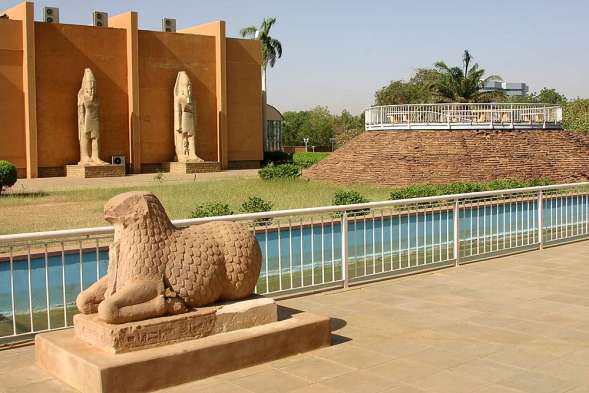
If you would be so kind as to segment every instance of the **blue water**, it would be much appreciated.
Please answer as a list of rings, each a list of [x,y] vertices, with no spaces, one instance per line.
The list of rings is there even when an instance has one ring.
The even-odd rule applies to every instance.
[[[350,220],[348,226],[348,253],[351,277],[429,264],[453,259],[453,212],[446,210],[430,210],[396,216],[362,216]],[[258,294],[341,280],[341,223],[335,219],[311,225],[307,222],[299,224],[295,221],[290,228],[269,228],[256,233],[263,255],[262,273],[257,288]],[[90,249],[82,252],[76,251],[31,258],[30,262],[24,257],[15,257],[13,261],[14,308],[18,314],[34,310],[47,310],[47,296],[50,309],[73,303],[80,290],[89,286],[107,271],[108,253],[105,249],[100,250]],[[520,202],[506,205],[462,209],[459,219],[459,227],[461,256],[481,254],[533,243],[537,237],[537,207],[535,203]],[[554,236],[553,228],[567,224],[571,230],[568,236],[582,233],[587,227],[588,198],[571,197],[545,201],[543,219],[545,236]],[[11,294],[10,263],[4,258],[0,263],[0,314],[7,317],[12,313]],[[31,295],[31,303],[29,306],[29,290]]]

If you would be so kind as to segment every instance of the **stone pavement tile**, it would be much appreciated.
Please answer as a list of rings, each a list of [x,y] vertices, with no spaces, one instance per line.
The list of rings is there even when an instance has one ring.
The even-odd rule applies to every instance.
[[[586,386],[582,386],[574,388],[570,390],[566,391],[566,393],[589,393],[589,385],[584,385]]]
[[[346,366],[336,362],[316,357],[307,357],[291,363],[280,368],[280,371],[290,374],[308,381],[312,383],[319,382],[323,380],[335,377],[355,370],[354,368]]]
[[[504,344],[518,344],[533,341],[536,337],[524,333],[511,330],[483,326],[467,322],[458,322],[458,323],[446,326],[443,326],[444,330],[448,331],[466,340],[470,340],[495,343]]]
[[[360,370],[345,374],[329,379],[322,381],[322,384],[326,385],[334,389],[347,393],[376,393],[383,392],[399,385],[395,382],[390,380],[366,371],[364,370]]]
[[[25,367],[29,366],[35,362],[34,350],[34,346],[28,346],[24,347],[0,351],[0,374],[7,371],[11,371],[17,368]]]
[[[240,387],[255,393],[281,393],[290,392],[310,384],[309,382],[301,378],[296,377],[275,369],[271,369],[269,370],[235,379],[230,380],[230,383],[237,385]]]
[[[318,383],[314,383],[314,384],[303,387],[292,391],[292,393],[343,393],[343,391],[341,390],[337,390],[326,385]]]
[[[486,313],[480,313],[469,318],[467,322],[473,323],[477,325],[496,328],[511,330],[516,330],[515,327],[521,323],[521,320],[516,318],[500,315],[492,314],[490,315]]]
[[[397,386],[387,389],[383,390],[383,393],[429,393],[425,391],[404,383],[402,383]]]
[[[436,366],[426,363],[422,363],[401,359],[397,359],[379,365],[366,370],[368,372],[376,376],[388,379],[395,382],[404,382],[409,383],[414,380],[424,378],[443,371],[446,367],[440,366]]]
[[[0,383],[0,392],[5,393],[73,393],[77,392],[77,391],[62,383],[56,380],[49,379],[44,381],[21,385],[16,387],[9,388],[4,386]],[[6,390],[2,389],[6,388]]]
[[[364,349],[354,345],[344,346],[332,347],[319,351],[314,354],[316,357],[332,361],[341,365],[355,369],[365,369],[388,361],[392,359],[392,357],[376,352]]]
[[[156,392],[165,393],[250,393],[250,391],[230,383],[217,380],[213,382],[210,378],[205,381],[199,381],[183,384],[159,390]]]
[[[438,373],[424,377],[426,378],[415,379],[411,381],[406,381],[407,383],[427,392],[446,393],[467,393],[478,392],[487,386],[488,384],[479,380],[446,370]]]
[[[585,386],[589,386],[589,366],[580,364],[580,363],[570,359],[566,356],[564,356],[535,369],[534,372],[541,373],[567,381],[574,383],[576,385]]]
[[[526,369],[532,369],[536,367],[539,367],[560,357],[548,350],[544,351],[535,349],[528,349],[522,346],[512,346],[504,350],[493,353],[484,358],[504,365]]]
[[[257,374],[268,371],[272,369],[271,364],[273,363],[265,363],[253,366],[218,375],[219,376],[207,378],[207,380],[216,378],[220,378],[226,380],[233,380],[244,377]]]
[[[32,363],[29,366],[12,369],[9,367],[0,374],[0,387],[7,389],[13,389],[22,387],[27,385],[44,381],[51,379],[50,375],[45,372]]]
[[[523,369],[505,365],[494,362],[488,359],[477,359],[450,369],[451,372],[474,378],[485,382],[494,383],[498,381],[506,379],[517,374],[521,373]]]
[[[413,339],[409,340],[403,336],[384,339],[362,344],[362,348],[382,354],[389,357],[396,358],[403,357],[418,352],[422,351],[434,345],[430,340],[424,341],[420,341]],[[354,345],[353,341],[351,345]]]
[[[558,378],[557,378],[547,374],[527,371],[508,378],[502,381],[497,382],[497,384],[521,390],[525,392],[534,393],[562,393],[572,389],[580,385]]]
[[[438,348],[439,347],[435,347],[428,348],[422,351],[403,357],[403,359],[419,363],[424,363],[443,369],[452,368],[471,361],[480,358],[481,354],[474,353],[467,351],[462,351],[456,350],[452,351]]]
[[[535,393],[533,392],[526,392],[516,389],[505,386],[493,384],[490,384],[485,387],[481,388],[481,390],[475,393]]]

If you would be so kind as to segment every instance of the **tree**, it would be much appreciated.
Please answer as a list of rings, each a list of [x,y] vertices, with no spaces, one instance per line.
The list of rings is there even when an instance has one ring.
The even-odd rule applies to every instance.
[[[567,101],[566,97],[558,92],[554,89],[547,88],[542,88],[538,94],[534,94],[536,98],[536,102],[543,103],[552,104],[556,104],[560,105],[566,103]]]
[[[456,66],[451,68],[442,61],[435,62],[435,68],[439,73],[439,77],[435,83],[435,87],[437,94],[443,102],[490,102],[506,96],[503,92],[486,92],[481,90],[488,81],[495,79],[501,80],[500,76],[493,75],[483,79],[485,70],[480,68],[477,63],[471,64],[473,59],[469,51],[465,50],[463,55],[462,64],[462,68]]]
[[[401,80],[393,81],[379,90],[375,94],[375,105],[394,105],[418,103],[431,103],[436,101],[434,85],[439,76],[438,71],[431,69],[418,69],[413,77],[407,83]]]
[[[517,103],[539,103],[552,104],[563,105],[567,102],[567,98],[552,88],[543,87],[539,93],[535,93],[535,92],[525,96],[514,96],[508,97],[507,101]]]
[[[276,21],[276,18],[264,18],[259,28],[252,26],[245,27],[240,30],[240,35],[245,38],[251,38],[259,40],[261,43],[262,57],[262,65],[261,69],[262,77],[262,119],[264,138],[266,138],[267,128],[266,114],[267,98],[267,91],[266,72],[267,66],[274,67],[276,62],[282,55],[282,47],[281,42],[269,35],[270,30]]]
[[[334,117],[334,135],[337,148],[343,145],[358,135],[365,131],[364,118],[364,113],[356,117],[346,110],[343,110],[340,115]]]
[[[282,55],[282,47],[281,42],[269,35],[270,30],[276,21],[276,18],[264,18],[259,28],[252,26],[245,27],[240,30],[240,35],[245,38],[251,38],[259,40],[261,42],[262,56],[262,91],[264,103],[266,105],[266,72],[267,66],[274,67],[276,62]]]

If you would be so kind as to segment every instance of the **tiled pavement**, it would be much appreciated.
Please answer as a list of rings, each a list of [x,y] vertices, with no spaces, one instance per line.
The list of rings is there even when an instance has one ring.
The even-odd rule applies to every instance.
[[[168,389],[167,392],[268,393],[338,392],[451,393],[585,393],[589,392],[589,241],[536,251],[418,275],[281,301],[281,305],[334,317],[334,346]],[[7,392],[71,392],[33,365],[33,349],[29,347],[0,352],[0,390]]]

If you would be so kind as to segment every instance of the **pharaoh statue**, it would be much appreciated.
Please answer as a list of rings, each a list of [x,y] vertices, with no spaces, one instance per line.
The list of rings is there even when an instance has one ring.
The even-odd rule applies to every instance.
[[[177,76],[174,88],[174,140],[176,161],[181,162],[189,162],[202,161],[196,154],[195,144],[196,140],[195,132],[196,124],[196,109],[192,95],[192,86],[189,77],[185,71],[180,71]]]
[[[78,108],[78,132],[80,147],[80,158],[79,165],[105,165],[108,164],[99,158],[99,144],[100,134],[99,111],[99,101],[96,94],[96,80],[90,68],[85,68],[81,87],[78,93],[78,98],[77,102]]]

